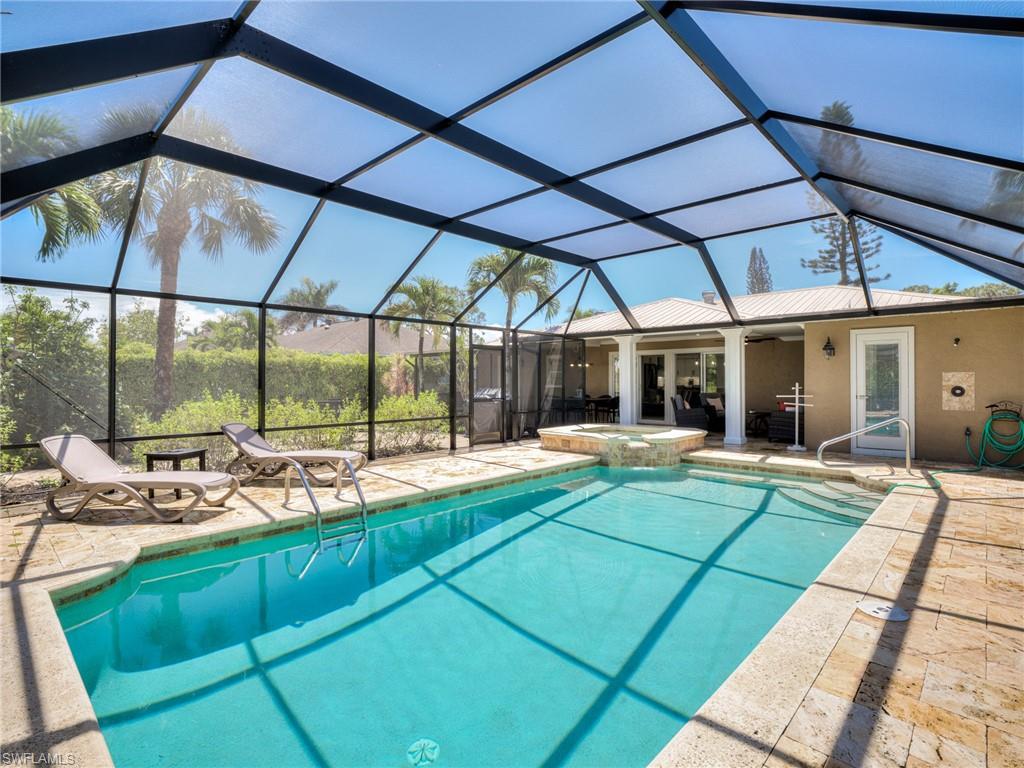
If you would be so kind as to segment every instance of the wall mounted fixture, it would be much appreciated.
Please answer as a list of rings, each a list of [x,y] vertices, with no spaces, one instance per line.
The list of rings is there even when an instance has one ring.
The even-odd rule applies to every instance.
[[[954,337],[953,341],[953,345],[954,347],[958,347],[960,343],[960,337]]]
[[[836,351],[835,347],[831,341],[831,337],[827,337],[825,344],[823,345],[822,350],[826,359],[831,359],[835,357]]]

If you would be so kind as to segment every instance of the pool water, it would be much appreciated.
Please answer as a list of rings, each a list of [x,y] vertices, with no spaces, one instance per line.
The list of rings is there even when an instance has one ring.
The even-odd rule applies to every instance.
[[[371,535],[349,566],[350,547],[318,556],[302,579],[297,576],[313,551],[311,531],[140,565],[112,588],[60,610],[62,624],[117,766],[423,766],[645,766],[745,657],[855,532],[858,520],[817,511],[787,498],[764,476],[738,482],[687,470],[598,467],[371,517]]]

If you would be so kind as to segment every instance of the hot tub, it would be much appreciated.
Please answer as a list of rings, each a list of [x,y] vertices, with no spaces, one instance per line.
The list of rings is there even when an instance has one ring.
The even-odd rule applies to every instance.
[[[684,428],[668,428],[657,426],[620,426],[612,424],[581,424],[539,429],[542,448],[602,456],[603,463],[612,466],[669,466],[679,463],[681,454],[703,447],[706,430]]]

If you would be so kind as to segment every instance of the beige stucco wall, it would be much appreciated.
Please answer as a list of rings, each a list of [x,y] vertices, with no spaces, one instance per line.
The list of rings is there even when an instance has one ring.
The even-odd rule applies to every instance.
[[[975,448],[988,413],[986,404],[1003,399],[1024,400],[1024,307],[868,319],[808,323],[805,327],[804,377],[808,393],[814,395],[814,408],[807,413],[806,440],[810,448],[829,437],[850,431],[850,330],[864,328],[915,327],[915,390],[916,454],[921,459],[964,461],[968,459],[964,446],[964,427],[971,426]],[[943,411],[941,377],[943,372],[974,372],[976,376],[975,411]],[[829,335],[836,348],[836,357],[827,361],[820,351]],[[848,444],[839,444],[835,450],[848,450]],[[959,346],[953,347],[953,337],[960,337]]]
[[[750,410],[774,410],[778,407],[776,395],[789,393],[795,381],[803,381],[804,373],[804,345],[802,341],[791,341],[772,340],[755,343],[748,343],[745,348],[746,384],[746,407]]]

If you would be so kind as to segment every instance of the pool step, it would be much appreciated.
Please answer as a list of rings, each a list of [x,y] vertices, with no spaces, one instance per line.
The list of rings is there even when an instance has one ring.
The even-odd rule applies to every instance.
[[[851,506],[869,512],[873,511],[881,502],[883,496],[876,494],[877,498],[870,498],[857,494],[853,494],[830,487],[815,483],[816,484],[799,485],[800,488],[808,493],[828,502],[833,502]],[[792,487],[789,483],[784,485]]]
[[[876,503],[876,505],[885,499],[885,494],[873,491],[860,487],[854,483],[839,481],[826,480],[822,483],[827,487],[838,492],[862,498]]]
[[[863,522],[868,518],[872,510],[837,500],[827,498],[814,492],[807,488],[792,486],[780,486],[778,492],[786,498],[810,510],[828,517],[837,518],[843,521],[850,521]]]

